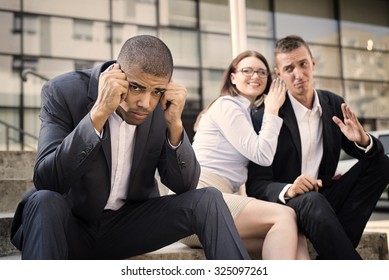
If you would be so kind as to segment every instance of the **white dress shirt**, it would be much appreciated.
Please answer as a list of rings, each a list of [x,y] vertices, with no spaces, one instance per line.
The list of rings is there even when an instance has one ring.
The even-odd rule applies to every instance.
[[[299,130],[301,143],[302,160],[301,173],[307,175],[313,178],[318,178],[319,168],[323,154],[323,137],[322,133],[323,131],[321,118],[322,114],[322,109],[320,105],[318,96],[315,90],[314,101],[312,109],[308,109],[295,99],[292,95],[288,93],[296,117]]]
[[[225,96],[218,98],[201,118],[198,127],[193,144],[194,151],[202,169],[206,170],[227,179],[231,184],[233,193],[237,191],[241,185],[245,183],[247,178],[247,167],[249,160],[264,166],[271,165],[276,150],[279,132],[282,125],[282,119],[277,116],[269,114],[265,114],[263,119],[262,128],[258,136],[253,127],[250,114],[251,102],[246,98],[240,95],[235,97],[229,96]]]
[[[122,207],[127,196],[127,193],[130,182],[130,174],[133,160],[133,156],[135,141],[136,125],[127,124],[115,111],[110,116],[108,120],[110,125],[112,170],[111,179],[111,191],[106,205],[104,209],[117,210]],[[172,145],[169,139],[167,137],[167,141],[171,148],[174,150],[181,146],[182,140],[176,145]],[[103,137],[104,131],[100,133],[95,129],[96,134],[101,138]]]
[[[133,159],[134,143],[136,126],[128,124],[115,112],[108,118],[110,129],[111,141],[112,161],[111,190],[105,209],[116,210],[123,206],[126,198],[130,179],[130,172]]]

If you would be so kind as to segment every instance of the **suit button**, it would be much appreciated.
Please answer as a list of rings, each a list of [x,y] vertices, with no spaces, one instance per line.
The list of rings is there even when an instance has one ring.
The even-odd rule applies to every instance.
[[[81,162],[86,158],[87,154],[87,152],[86,151],[82,151],[81,153],[79,162]]]

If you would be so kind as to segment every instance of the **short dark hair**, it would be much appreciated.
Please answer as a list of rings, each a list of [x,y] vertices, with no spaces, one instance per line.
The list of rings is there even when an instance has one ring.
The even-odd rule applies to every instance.
[[[140,67],[145,73],[154,75],[160,77],[172,76],[173,68],[173,60],[171,52],[165,43],[158,38],[150,35],[139,35],[128,39],[123,45],[118,56],[117,60],[124,72],[128,72],[133,67]]]
[[[312,59],[312,57],[313,57],[310,49],[308,45],[304,40],[303,38],[297,35],[290,35],[278,40],[275,47],[274,53],[275,59],[279,53],[288,53],[302,46],[304,46],[308,51]]]
[[[221,92],[220,96],[226,95],[237,96],[239,92],[235,85],[231,81],[231,73],[233,73],[237,70],[237,66],[244,58],[251,57],[255,57],[262,61],[265,65],[268,75],[267,80],[266,87],[263,93],[268,94],[272,80],[270,68],[268,63],[266,59],[263,55],[256,51],[252,50],[248,50],[241,53],[233,59],[228,67],[225,71],[223,76],[221,88]]]

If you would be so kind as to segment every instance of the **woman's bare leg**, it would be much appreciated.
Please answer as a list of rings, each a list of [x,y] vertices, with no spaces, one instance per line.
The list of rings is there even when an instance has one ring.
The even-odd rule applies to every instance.
[[[260,245],[263,240],[262,253],[262,259],[274,259],[278,260],[287,259],[297,259],[298,236],[298,232],[295,214],[293,209],[279,204],[260,200],[251,200],[235,219],[235,223],[239,233],[249,252],[254,252],[260,250]]]

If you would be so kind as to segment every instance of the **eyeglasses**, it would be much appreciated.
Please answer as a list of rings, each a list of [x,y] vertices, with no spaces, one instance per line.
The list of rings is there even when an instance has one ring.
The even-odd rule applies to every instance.
[[[249,67],[245,67],[238,70],[235,72],[241,72],[244,76],[251,77],[255,74],[253,73],[257,73],[258,76],[262,78],[267,78],[268,76],[268,71],[264,69],[262,69],[254,70],[254,69]]]

